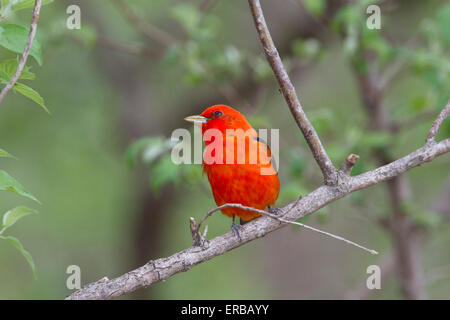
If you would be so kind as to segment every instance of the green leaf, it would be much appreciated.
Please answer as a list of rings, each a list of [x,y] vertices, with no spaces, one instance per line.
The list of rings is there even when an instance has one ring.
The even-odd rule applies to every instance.
[[[300,178],[302,175],[306,167],[307,163],[306,159],[297,152],[297,150],[293,150],[289,153],[288,160],[288,165],[289,173],[294,179],[296,178]]]
[[[84,24],[82,28],[73,32],[72,36],[78,40],[82,43],[87,47],[91,49],[94,47],[97,42],[98,38],[97,30],[92,26],[88,24]]]
[[[188,166],[183,166],[182,171],[183,183],[192,184],[196,184],[200,182],[207,182],[201,178],[203,178],[202,173],[203,171],[202,166],[194,165],[186,165]],[[198,187],[198,185],[195,186]]]
[[[436,105],[436,103],[432,101],[429,101],[432,99],[428,93],[428,95],[424,94],[418,94],[411,98],[411,101],[409,105],[408,103],[408,109],[415,113],[415,112],[422,111],[429,107],[429,106]]]
[[[180,23],[188,32],[191,36],[195,34],[201,21],[202,16],[198,9],[194,6],[190,4],[181,4],[176,6],[171,9],[171,13],[172,17]]]
[[[362,28],[362,44],[366,50],[367,49],[372,50],[377,53],[381,61],[382,62],[386,62],[394,56],[394,50],[388,42],[383,38],[378,30],[370,30],[366,28]]]
[[[7,49],[17,53],[22,54],[24,50],[28,38],[29,30],[21,25],[13,24],[7,24],[1,26],[0,33],[0,45]],[[30,50],[30,55],[33,56],[40,66],[42,63],[42,51],[40,42],[35,38],[33,42],[32,46]]]
[[[40,94],[30,87],[18,82],[14,85],[13,89],[28,98],[32,100],[41,106],[46,112],[50,114],[50,113],[46,106],[45,105],[44,100],[40,95]]]
[[[418,206],[412,202],[404,202],[400,204],[405,212],[410,216],[412,221],[418,226],[425,228],[436,228],[442,225],[443,221],[443,217],[437,213],[432,211],[425,210]]]
[[[132,143],[125,153],[125,160],[128,166],[131,168],[133,167],[139,154],[143,153],[142,154],[143,159],[145,163],[150,164],[166,151],[170,149],[172,144],[170,140],[164,140],[164,138],[160,136],[155,136],[153,137],[148,137],[142,138]]]
[[[330,131],[333,127],[335,119],[334,119],[333,115],[329,109],[320,109],[310,114],[310,120],[312,124],[318,133],[319,134],[324,134]]]
[[[296,56],[309,59],[314,58],[319,56],[320,50],[320,42],[316,39],[304,39],[298,38],[300,39],[295,39],[292,44],[292,50],[293,52]]]
[[[19,10],[23,9],[32,8],[34,7],[35,0],[23,0],[21,1],[12,7],[13,10]],[[52,0],[42,0],[42,6],[50,3],[54,1]]]
[[[33,272],[34,278],[37,279],[37,274],[34,262],[30,253],[24,249],[24,248],[21,243],[17,238],[10,236],[0,236],[0,239],[3,239],[9,241],[24,257],[30,266]]]
[[[166,52],[163,59],[163,63],[168,66],[172,66],[175,65],[175,64],[181,55],[181,50],[179,46],[180,45],[171,45],[166,51]]]
[[[254,72],[253,72],[257,81],[262,81],[270,78],[273,74],[273,72],[266,60],[259,56],[256,56],[256,57],[250,60],[250,65],[252,68]]]
[[[1,170],[0,171],[0,191],[8,191],[22,196],[27,197],[39,203],[41,203],[37,199],[18,182],[7,173],[5,171]]]
[[[3,219],[2,224],[3,222],[3,227],[8,228],[10,227],[23,217],[31,214],[35,214],[38,212],[35,210],[31,209],[24,206],[20,206],[12,209],[7,212],[3,215]]]
[[[150,185],[154,193],[158,193],[162,186],[166,184],[171,182],[177,184],[181,179],[181,166],[178,166],[173,163],[170,155],[164,157],[157,163],[155,165],[152,169],[152,178],[150,181]]]
[[[16,71],[19,63],[18,59],[10,59],[4,61],[0,63],[0,81],[5,83],[9,82],[11,78],[12,78]],[[34,74],[29,71],[29,67],[25,66],[25,67],[20,76],[19,79],[32,80],[34,80],[35,76],[35,74]]]
[[[326,6],[326,1],[324,0],[303,0],[302,2],[305,8],[311,15],[315,16],[319,16],[323,13]]]
[[[0,149],[0,157],[15,158],[15,157],[4,150],[2,149]]]

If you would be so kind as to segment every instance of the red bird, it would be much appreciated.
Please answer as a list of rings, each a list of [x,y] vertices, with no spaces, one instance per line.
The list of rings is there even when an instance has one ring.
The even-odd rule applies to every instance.
[[[201,125],[203,139],[206,147],[203,159],[203,169],[208,178],[216,204],[220,206],[228,203],[235,203],[254,208],[264,210],[273,206],[279,196],[280,184],[276,171],[273,166],[269,147],[259,138],[257,133],[240,112],[226,105],[215,105],[208,108],[200,115],[187,117],[185,120]],[[236,216],[245,221],[258,217],[262,214],[238,208],[228,207],[221,210],[223,214],[233,218],[232,229],[239,237],[238,227],[235,223]]]

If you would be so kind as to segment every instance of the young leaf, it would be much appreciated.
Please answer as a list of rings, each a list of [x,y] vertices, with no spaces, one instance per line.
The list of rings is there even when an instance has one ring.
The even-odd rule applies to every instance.
[[[35,0],[23,0],[21,1],[12,7],[13,10],[18,10],[22,9],[33,8],[35,3]],[[54,1],[52,0],[42,0],[42,6],[50,3]]]
[[[2,221],[3,227],[8,228],[10,227],[23,217],[31,214],[35,214],[38,212],[35,210],[31,209],[24,206],[20,206],[12,209],[7,212],[3,215],[3,219]]]
[[[19,63],[18,59],[10,59],[4,61],[0,63],[0,81],[6,83],[12,78],[16,71]],[[25,67],[20,76],[19,79],[32,80],[34,80],[35,76],[35,74],[34,74],[29,71],[29,67],[25,66]]]
[[[4,150],[2,149],[0,149],[0,157],[2,157],[15,158],[15,157]]]
[[[1,26],[0,33],[0,45],[7,49],[17,53],[22,54],[24,50],[28,38],[29,30],[21,25],[13,24],[6,24]],[[30,51],[30,55],[33,56],[40,66],[42,64],[42,51],[40,42],[35,38]]]
[[[8,76],[4,71],[0,70],[0,83],[5,84],[7,84],[9,82],[9,78]]]
[[[24,257],[30,266],[33,272],[34,278],[37,279],[37,274],[34,262],[30,253],[24,249],[23,245],[21,243],[17,238],[10,236],[0,236],[0,239],[3,239],[9,241]]]
[[[180,182],[181,178],[181,166],[178,166],[173,163],[170,155],[166,155],[168,156],[163,157],[160,161],[156,163],[152,169],[152,177],[150,180],[150,184],[152,191],[156,194],[158,194],[161,188],[165,185],[169,183],[176,184]]]
[[[14,85],[13,89],[28,98],[32,100],[41,106],[46,112],[50,114],[50,113],[46,106],[45,105],[44,100],[40,95],[40,94],[30,87],[18,82]]]
[[[201,21],[202,16],[198,9],[194,6],[189,4],[181,4],[174,7],[171,11],[172,17],[176,20],[187,30],[189,34],[194,35],[197,30],[198,32],[198,27]]]
[[[164,137],[158,136],[152,137],[145,137],[133,142],[127,150],[125,154],[125,159],[129,167],[132,168],[134,165],[138,156],[142,154],[143,161],[147,164],[151,163],[172,147],[170,140],[164,140]]]
[[[7,191],[21,195],[25,197],[27,197],[39,203],[41,203],[37,199],[18,182],[7,173],[5,171],[1,170],[0,171],[0,191]]]

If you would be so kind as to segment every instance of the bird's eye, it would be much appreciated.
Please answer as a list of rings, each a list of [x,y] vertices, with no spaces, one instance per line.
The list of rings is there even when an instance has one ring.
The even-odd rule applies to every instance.
[[[218,110],[214,112],[214,116],[216,117],[220,117],[223,113],[220,111]]]

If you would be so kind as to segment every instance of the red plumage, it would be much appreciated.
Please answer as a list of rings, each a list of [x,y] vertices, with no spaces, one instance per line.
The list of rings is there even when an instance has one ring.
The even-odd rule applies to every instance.
[[[202,122],[202,132],[206,147],[203,162],[203,169],[208,178],[215,201],[218,206],[228,203],[237,203],[258,209],[264,210],[275,203],[280,189],[280,182],[272,163],[270,150],[266,144],[259,139],[257,133],[242,114],[229,106],[221,105],[216,105],[207,109],[201,114]],[[222,209],[222,213],[230,217],[237,216],[244,220],[250,220],[259,216],[259,213],[238,208],[229,207]],[[211,138],[208,129],[217,129],[213,133],[221,136],[222,141]],[[224,148],[221,155],[219,144]]]

